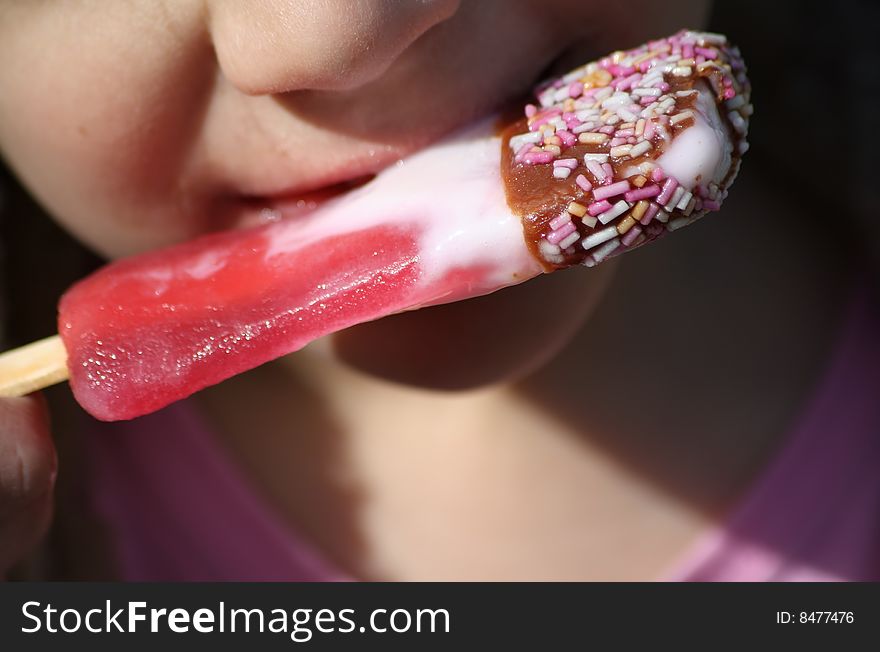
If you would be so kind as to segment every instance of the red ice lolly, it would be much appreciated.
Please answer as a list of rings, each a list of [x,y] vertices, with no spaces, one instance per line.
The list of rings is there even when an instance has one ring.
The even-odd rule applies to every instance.
[[[215,383],[297,349],[320,336],[393,313],[484,294],[572,264],[593,265],[693,221],[719,206],[739,167],[750,109],[745,71],[737,52],[720,35],[685,32],[583,66],[541,88],[538,106],[527,105],[524,116],[498,136],[491,118],[384,170],[368,184],[322,206],[308,216],[241,231],[214,234],[175,247],[112,263],[70,288],[59,304],[59,332],[67,351],[70,384],[80,405],[100,420],[120,420],[148,413]]]

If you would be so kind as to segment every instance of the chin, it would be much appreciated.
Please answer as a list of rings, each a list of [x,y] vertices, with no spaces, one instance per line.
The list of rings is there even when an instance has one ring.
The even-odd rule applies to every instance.
[[[612,263],[593,270],[577,269],[546,276],[482,297],[396,315],[348,329],[335,335],[332,341],[333,353],[343,362],[360,371],[392,382],[429,389],[451,391],[473,390],[496,384],[515,382],[547,363],[570,341],[584,324],[599,301],[616,266]]]

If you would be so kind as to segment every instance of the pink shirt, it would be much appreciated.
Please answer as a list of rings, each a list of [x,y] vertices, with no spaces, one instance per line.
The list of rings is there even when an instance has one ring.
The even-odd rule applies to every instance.
[[[824,375],[777,455],[726,520],[704,535],[662,579],[678,581],[880,580],[880,313],[863,292],[850,308]],[[93,463],[91,494],[94,507],[115,539],[119,572],[123,580],[350,580],[293,532],[270,510],[216,443],[190,406],[183,402],[131,422],[98,425],[89,443]]]

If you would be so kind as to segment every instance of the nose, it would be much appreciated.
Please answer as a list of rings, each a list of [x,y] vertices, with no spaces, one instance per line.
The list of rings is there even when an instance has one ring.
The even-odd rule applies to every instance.
[[[283,93],[298,90],[348,90],[367,83],[383,74],[401,53],[429,29],[449,18],[457,11],[460,0],[264,0],[260,2],[242,2],[238,0],[215,0],[208,3],[210,32],[221,70],[232,84],[247,94]]]

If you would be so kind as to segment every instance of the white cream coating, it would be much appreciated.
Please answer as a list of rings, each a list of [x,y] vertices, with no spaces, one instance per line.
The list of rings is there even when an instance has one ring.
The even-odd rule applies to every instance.
[[[698,185],[706,185],[712,181],[719,184],[726,177],[731,165],[733,149],[733,144],[719,115],[716,101],[710,88],[704,82],[697,85],[698,94],[694,113],[695,123],[681,132],[668,144],[657,162],[668,175],[673,177],[685,188],[692,190]]]
[[[275,229],[266,255],[268,264],[273,256],[287,255],[306,246],[320,246],[321,239],[380,225],[415,226],[422,234],[419,243],[420,284],[429,291],[430,284],[454,269],[484,266],[488,269],[473,285],[453,294],[434,297],[421,305],[446,302],[483,294],[532,278],[543,271],[526,246],[521,220],[507,205],[500,170],[501,140],[492,134],[492,120],[486,120],[475,126],[403,160],[383,171],[370,183],[320,208],[304,220],[293,220]]]

